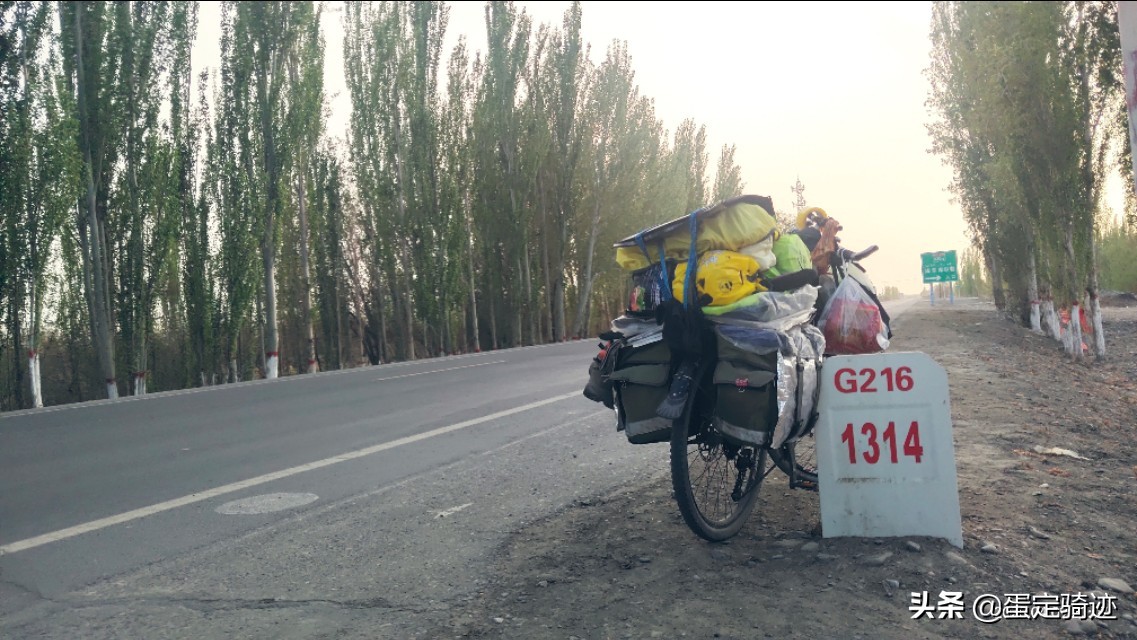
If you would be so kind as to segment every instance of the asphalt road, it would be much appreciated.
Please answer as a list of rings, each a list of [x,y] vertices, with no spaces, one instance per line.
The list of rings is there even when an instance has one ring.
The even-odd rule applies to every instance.
[[[409,637],[479,591],[480,576],[506,535],[564,507],[649,478],[667,483],[667,445],[633,446],[614,430],[613,413],[581,396],[594,340],[231,385],[0,415],[0,637],[76,638]],[[894,317],[917,300],[913,298],[889,307]]]

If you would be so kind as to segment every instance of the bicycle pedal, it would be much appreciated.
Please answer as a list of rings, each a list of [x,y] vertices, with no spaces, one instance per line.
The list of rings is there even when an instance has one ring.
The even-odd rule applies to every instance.
[[[818,492],[819,488],[818,484],[811,481],[799,480],[795,483],[791,483],[791,488],[796,489],[800,489],[809,491]]]

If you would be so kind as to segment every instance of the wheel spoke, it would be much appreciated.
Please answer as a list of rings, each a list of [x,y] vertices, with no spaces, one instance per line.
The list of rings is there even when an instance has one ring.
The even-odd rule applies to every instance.
[[[733,496],[736,485],[740,486],[743,494],[755,483],[756,474],[753,455],[740,452],[729,457],[720,445],[708,451],[706,445],[697,445],[687,452],[690,480],[696,499],[697,505],[708,520],[717,523],[727,522],[733,517],[742,500],[736,501]],[[743,464],[740,459],[750,461]]]
[[[711,470],[711,466],[703,457],[702,452],[696,450],[694,453],[696,460],[700,463],[696,466],[700,466],[702,470],[698,477],[691,480],[692,486],[701,486],[701,480],[706,477],[707,473]]]

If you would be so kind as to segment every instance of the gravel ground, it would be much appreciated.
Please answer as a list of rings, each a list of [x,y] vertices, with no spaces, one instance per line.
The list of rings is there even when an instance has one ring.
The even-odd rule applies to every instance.
[[[432,628],[431,637],[603,639],[608,638],[1054,638],[1082,635],[1110,638],[1137,638],[1137,533],[1137,308],[1106,308],[1105,325],[1110,357],[1105,363],[1070,363],[1056,343],[1008,322],[987,303],[958,299],[956,306],[916,307],[897,319],[891,351],[925,351],[948,370],[965,546],[959,551],[942,540],[918,537],[874,539],[820,537],[818,495],[789,489],[785,476],[775,473],[768,477],[754,513],[740,534],[727,544],[706,544],[685,527],[671,494],[666,445],[657,445],[659,472],[607,494],[592,496],[512,534],[494,553],[491,580],[472,602],[451,612],[449,623]],[[1061,608],[1049,615],[1013,609],[993,624],[977,621],[971,605],[985,593],[1037,605],[1046,594],[1069,599],[1077,613],[1080,598],[1093,592],[1117,598],[1102,619],[1078,621]],[[962,619],[913,619],[912,594],[927,592],[933,606],[945,591],[962,593]],[[1037,453],[1036,447],[1069,449],[1080,457]],[[613,431],[612,447],[634,447]]]

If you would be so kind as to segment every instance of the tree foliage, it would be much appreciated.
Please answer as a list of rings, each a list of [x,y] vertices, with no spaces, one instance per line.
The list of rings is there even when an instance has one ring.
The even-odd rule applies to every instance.
[[[1088,303],[1095,315],[1095,352],[1104,358],[1104,344],[1097,301],[1098,279],[1097,241],[1101,218],[1102,183],[1119,165],[1108,161],[1125,142],[1117,113],[1124,110],[1116,2],[1062,3],[938,2],[934,5],[931,35],[933,47],[928,73],[932,88],[928,103],[935,119],[929,126],[934,149],[955,172],[951,187],[968,223],[974,246],[981,252],[997,306],[1004,307],[1004,288],[1015,315],[1038,331],[1045,327],[1054,336],[1063,338],[1073,358],[1082,355],[1078,323],[1060,328],[1053,305],[1077,307]]]
[[[555,341],[597,333],[621,312],[629,277],[612,260],[611,244],[621,237],[743,191],[734,145],[725,145],[711,168],[707,128],[692,119],[667,125],[636,83],[632,52],[622,40],[594,49],[581,38],[582,4],[573,2],[557,24],[539,24],[512,1],[485,2],[486,49],[473,52],[463,37],[449,52],[444,46],[450,12],[446,2],[346,2],[341,13],[324,14],[321,2],[224,2],[221,6],[219,66],[192,77],[190,55],[199,26],[197,2],[41,2],[0,0],[0,210],[0,317],[4,321],[0,392],[4,409],[35,404],[37,361],[23,356],[29,350],[44,354],[43,400],[49,403],[221,383],[292,373]],[[324,29],[336,28],[342,20],[344,72],[352,109],[346,139],[326,130]]]

